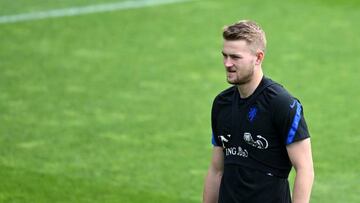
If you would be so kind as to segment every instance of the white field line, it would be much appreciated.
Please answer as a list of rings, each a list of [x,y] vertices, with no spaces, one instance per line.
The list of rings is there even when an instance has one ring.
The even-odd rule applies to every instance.
[[[68,16],[84,15],[85,14],[104,12],[127,9],[145,7],[164,4],[168,4],[187,1],[189,0],[137,0],[135,1],[131,1],[119,2],[100,4],[91,5],[80,7],[73,7],[61,9],[48,10],[44,11],[26,13],[11,15],[0,16],[0,24],[12,23],[24,21],[29,21],[50,18],[54,18]]]

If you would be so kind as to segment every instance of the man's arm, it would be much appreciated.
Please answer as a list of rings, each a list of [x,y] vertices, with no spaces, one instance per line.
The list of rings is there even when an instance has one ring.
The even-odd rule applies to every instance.
[[[224,162],[224,158],[223,149],[220,147],[214,146],[213,151],[212,160],[210,166],[208,170],[208,173],[206,177],[203,195],[203,203],[217,203],[218,201],[219,189],[222,176],[223,172]]]
[[[308,138],[303,140],[295,142],[287,146],[287,151],[290,159],[295,169],[296,174],[293,191],[293,203],[309,203],[312,186],[314,178],[314,173],[312,157],[311,148],[310,138]]]

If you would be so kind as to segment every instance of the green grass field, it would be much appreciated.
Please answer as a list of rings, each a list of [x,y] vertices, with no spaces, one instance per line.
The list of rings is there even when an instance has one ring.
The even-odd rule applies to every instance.
[[[360,153],[360,131],[357,127],[360,120],[359,68],[360,40],[360,2],[338,0],[272,1],[251,0],[231,1],[203,1],[197,0],[180,3],[76,16],[4,24],[0,24],[0,202],[23,203],[73,202],[167,203],[193,203],[201,201],[203,182],[210,159],[211,151],[210,112],[212,101],[216,94],[227,87],[220,53],[222,44],[221,31],[223,26],[241,19],[253,19],[259,22],[266,31],[268,40],[268,51],[264,65],[265,74],[281,83],[302,101],[312,138],[314,160],[316,175],[311,202],[320,203],[324,202],[339,203],[360,202],[360,164],[358,157]],[[108,0],[41,1],[5,0],[0,2],[0,16],[28,12],[112,2]]]

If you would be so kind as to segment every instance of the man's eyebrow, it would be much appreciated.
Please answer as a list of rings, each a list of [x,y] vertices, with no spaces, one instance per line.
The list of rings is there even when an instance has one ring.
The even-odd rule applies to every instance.
[[[221,52],[223,56],[237,57],[241,57],[241,55],[237,54],[227,54],[222,51],[223,52]]]

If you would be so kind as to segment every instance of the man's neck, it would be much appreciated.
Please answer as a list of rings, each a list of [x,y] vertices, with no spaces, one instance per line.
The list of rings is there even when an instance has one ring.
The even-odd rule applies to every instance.
[[[237,85],[238,90],[240,94],[240,98],[245,99],[243,98],[247,98],[252,95],[261,82],[261,81],[263,77],[263,73],[261,72],[258,73],[260,74],[254,75],[254,77],[249,82],[241,85]]]

